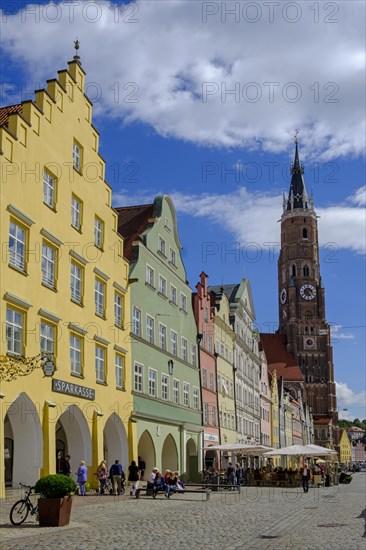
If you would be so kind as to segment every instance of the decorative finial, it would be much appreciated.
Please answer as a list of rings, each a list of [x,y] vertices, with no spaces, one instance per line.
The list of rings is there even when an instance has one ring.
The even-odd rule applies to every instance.
[[[295,137],[294,135],[295,139],[295,144],[298,144],[298,136],[299,132],[296,128],[295,133]]]
[[[80,57],[78,54],[78,51],[80,47],[80,43],[77,37],[76,40],[74,42],[75,55],[74,55],[73,59],[79,63],[81,66]]]

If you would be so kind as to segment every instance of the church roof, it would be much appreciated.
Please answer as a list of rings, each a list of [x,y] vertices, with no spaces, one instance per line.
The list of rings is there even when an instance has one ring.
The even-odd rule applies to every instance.
[[[288,199],[287,204],[287,210],[298,209],[306,209],[309,207],[308,203],[308,199],[306,189],[303,177],[304,169],[302,164],[299,159],[298,142],[297,137],[294,144],[296,144],[294,162],[291,168],[291,181]]]
[[[282,377],[286,381],[304,381],[304,377],[298,364],[293,354],[289,353],[286,349],[286,344],[283,335],[279,333],[271,334],[273,333],[260,333],[261,342],[267,358],[269,372],[276,370],[278,377]]]

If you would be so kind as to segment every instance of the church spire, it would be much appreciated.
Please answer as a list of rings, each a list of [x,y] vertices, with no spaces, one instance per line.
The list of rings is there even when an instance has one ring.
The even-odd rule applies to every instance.
[[[298,142],[298,130],[296,130],[295,135],[295,153],[294,162],[291,167],[291,182],[289,194],[287,204],[287,210],[300,209],[308,209],[309,207],[307,194],[305,184],[303,178],[304,169],[302,164],[299,159]]]

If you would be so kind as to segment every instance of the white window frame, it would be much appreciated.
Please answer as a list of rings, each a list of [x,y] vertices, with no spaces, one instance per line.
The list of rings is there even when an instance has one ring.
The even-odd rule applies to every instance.
[[[188,342],[186,338],[182,337],[181,340],[181,357],[183,361],[187,361],[188,347]]]
[[[106,284],[98,278],[96,276],[95,281],[95,294],[94,292],[95,300],[95,313],[97,316],[104,317],[105,315],[106,293]]]
[[[205,388],[207,388],[207,369],[203,368],[202,371],[202,386]]]
[[[181,291],[180,296],[180,309],[185,312],[187,312],[187,296],[183,293]]]
[[[48,206],[54,210],[56,203],[56,179],[51,173],[44,169],[43,176],[43,202]]]
[[[170,246],[169,251],[169,261],[175,268],[176,266],[176,251],[172,248]]]
[[[74,374],[80,376],[82,375],[83,359],[83,339],[79,336],[73,333],[70,333],[69,343],[70,351],[70,362],[71,374]]]
[[[183,382],[183,404],[185,407],[189,407],[190,405],[189,393],[190,389],[190,384],[186,382]]]
[[[158,239],[158,251],[163,255],[166,257],[166,242],[159,234]]]
[[[103,248],[104,236],[104,223],[102,219],[95,215],[94,220],[94,245],[101,249]]]
[[[56,248],[43,241],[42,244],[42,262],[41,266],[42,276],[42,283],[46,286],[54,289],[56,280],[56,272],[57,252]]]
[[[23,354],[23,340],[24,324],[25,318],[23,313],[9,306],[8,305],[6,312],[6,328],[7,348],[7,352],[13,355],[22,356]]]
[[[78,304],[82,304],[83,294],[83,267],[76,262],[72,261],[70,271],[70,281],[71,299]]]
[[[170,300],[173,304],[177,305],[177,288],[172,284],[170,284]]]
[[[167,328],[165,324],[159,323],[159,347],[164,350],[166,351],[167,349]]]
[[[71,226],[74,228],[79,231],[81,230],[82,218],[82,201],[79,199],[74,195],[72,195],[71,202]]]
[[[96,377],[96,381],[101,383],[105,383],[106,375],[106,352],[107,352],[106,348],[102,347],[103,346],[96,345],[95,348],[95,363]]]
[[[163,373],[162,372],[161,379],[161,398],[164,400],[168,401],[169,399],[169,378],[167,374]]]
[[[155,270],[151,266],[147,264],[146,267],[146,283],[152,287],[155,288]]]
[[[197,348],[195,344],[191,344],[191,362],[192,366],[196,367],[197,365]]]
[[[214,375],[213,373],[209,373],[209,387],[210,391],[214,391]]]
[[[203,407],[203,423],[204,425],[208,425],[209,423],[209,408],[208,403],[204,402]]]
[[[122,294],[116,291],[114,293],[114,315],[115,325],[119,328],[123,328],[123,305],[124,299]]]
[[[179,405],[180,403],[180,381],[177,379],[173,379],[173,403]]]
[[[148,393],[150,397],[157,397],[157,372],[155,369],[149,368],[148,371]]]
[[[40,328],[40,352],[48,354],[54,356],[55,352],[55,340],[56,328],[54,325],[47,322],[41,319]]]
[[[135,306],[133,306],[132,315],[132,331],[134,335],[141,337],[141,310]]]
[[[135,362],[134,365],[134,391],[140,393],[144,392],[143,391],[143,373],[144,367],[142,364]]]
[[[155,332],[155,319],[151,316],[148,314],[146,314],[146,340],[151,343],[154,344]]]
[[[11,218],[9,228],[9,264],[13,267],[25,271],[26,263],[27,232],[27,229],[22,225]]]
[[[212,405],[212,424],[213,426],[217,426],[216,415],[216,406],[214,405]]]
[[[116,387],[120,389],[124,389],[124,384],[125,362],[125,357],[122,355],[116,352],[115,357],[115,371],[116,383]]]
[[[159,275],[159,293],[164,296],[166,297],[167,295],[167,282],[166,278],[161,275]]]
[[[199,388],[197,387],[193,387],[193,408],[197,410],[199,409]]]
[[[177,356],[178,336],[177,332],[176,332],[173,330],[171,330],[170,333],[170,343],[171,351],[172,355],[173,355]]]
[[[73,167],[79,172],[81,172],[82,158],[82,148],[80,144],[74,140],[73,143]]]

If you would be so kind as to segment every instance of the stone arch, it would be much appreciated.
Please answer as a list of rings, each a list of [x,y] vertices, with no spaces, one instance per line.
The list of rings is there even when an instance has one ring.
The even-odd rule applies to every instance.
[[[205,463],[204,465],[205,469],[213,468],[217,468],[219,464],[218,459],[218,455],[217,451],[207,449],[205,453]]]
[[[195,441],[190,437],[186,443],[186,471],[188,480],[196,480],[198,473],[198,460],[197,447]]]
[[[171,434],[168,434],[164,442],[162,449],[162,470],[164,473],[167,468],[173,471],[178,469],[178,456],[177,447],[174,439]]]
[[[109,417],[104,427],[103,434],[103,444],[104,458],[106,461],[109,468],[112,465],[117,458],[122,465],[125,472],[129,464],[129,457],[128,440],[125,427],[121,419],[116,413],[112,413]]]
[[[19,481],[32,485],[36,482],[39,477],[39,470],[42,466],[43,460],[43,438],[42,429],[38,412],[33,402],[25,392],[21,392],[10,405],[5,416],[5,437],[7,440],[7,450],[5,458],[9,460],[8,453],[13,452],[11,459],[11,465],[12,469],[10,478],[8,481],[9,485],[16,486]],[[12,450],[10,444],[13,441]]]
[[[151,471],[154,466],[161,467],[156,462],[156,453],[154,443],[152,438],[148,430],[145,430],[142,434],[139,440],[138,445],[138,454],[145,462],[145,473],[146,471],[145,478]]]
[[[90,430],[86,419],[83,413],[77,405],[71,405],[60,416],[56,424],[56,439],[61,432],[66,440],[66,454],[70,454],[71,458],[70,462],[72,471],[76,471],[79,465],[79,460],[85,460],[87,466],[92,464],[92,446]]]

